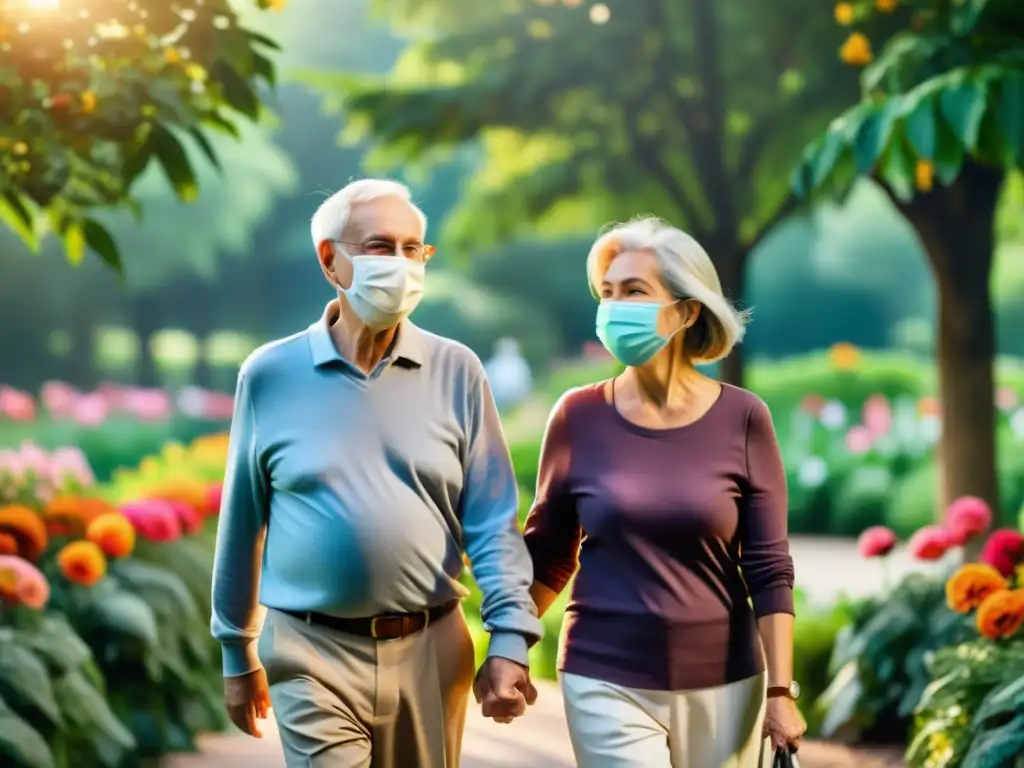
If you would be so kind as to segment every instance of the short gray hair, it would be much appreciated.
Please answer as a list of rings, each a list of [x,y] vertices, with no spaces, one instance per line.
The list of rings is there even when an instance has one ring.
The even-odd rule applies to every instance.
[[[412,201],[411,190],[405,185],[391,179],[359,179],[350,183],[326,199],[319,207],[311,219],[311,235],[316,248],[323,241],[336,240],[340,238],[350,218],[352,209],[355,205],[386,197],[394,197],[410,203],[421,222],[424,235],[427,225],[427,217]]]
[[[587,259],[586,270],[591,291],[597,296],[605,267],[616,255],[628,251],[646,251],[652,253],[658,261],[661,279],[667,289],[677,300],[692,299],[699,301],[703,309],[695,325],[686,332],[685,342],[687,355],[697,363],[710,363],[723,359],[742,340],[750,314],[736,310],[724,296],[718,274],[710,257],[701,245],[690,235],[654,216],[644,216],[613,226],[602,234],[593,245]]]

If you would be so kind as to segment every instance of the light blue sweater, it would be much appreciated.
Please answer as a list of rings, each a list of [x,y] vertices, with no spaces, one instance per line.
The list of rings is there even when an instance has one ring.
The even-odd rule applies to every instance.
[[[517,523],[518,493],[508,450],[480,360],[462,344],[427,333],[406,320],[400,327],[392,353],[368,376],[340,356],[327,330],[336,308],[332,303],[323,319],[303,332],[255,351],[240,369],[215,555],[212,631],[223,647],[224,675],[233,677],[258,668],[256,644],[263,619],[258,604],[277,609],[320,612],[343,617],[368,617],[387,612],[421,610],[467,594],[459,581],[466,552],[483,595],[482,618],[491,636],[489,653],[526,664],[528,648],[543,632],[529,593],[533,571]]]

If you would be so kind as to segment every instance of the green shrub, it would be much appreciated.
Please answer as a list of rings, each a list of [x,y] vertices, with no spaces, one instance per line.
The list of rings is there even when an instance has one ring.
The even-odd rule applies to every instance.
[[[887,743],[906,743],[913,713],[931,679],[925,661],[933,651],[973,638],[976,634],[968,618],[949,609],[945,601],[945,577],[911,574],[904,577],[889,593],[852,605],[849,621],[838,634],[829,667],[832,681],[817,703],[821,734],[826,738]]]
[[[906,764],[912,768],[929,768],[940,765],[949,768],[979,768],[1018,765],[1024,752],[1024,639],[1019,637],[999,643],[981,639],[939,649],[928,662],[929,683],[916,710],[913,738],[906,752]]]
[[[819,732],[821,724],[821,710],[815,705],[830,683],[829,665],[835,640],[841,628],[849,622],[851,607],[843,601],[828,609],[808,607],[798,590],[796,613],[794,643],[794,678],[801,684],[800,708],[807,720],[809,732],[814,735]]]

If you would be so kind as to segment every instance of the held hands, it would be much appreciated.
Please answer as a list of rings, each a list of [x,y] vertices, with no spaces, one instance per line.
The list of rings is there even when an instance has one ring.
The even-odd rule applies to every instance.
[[[226,706],[231,720],[244,733],[261,739],[263,735],[257,723],[257,719],[266,719],[270,706],[269,687],[264,669],[262,667],[243,676],[224,678],[224,689]]]
[[[501,723],[508,723],[526,713],[527,706],[535,704],[538,692],[530,680],[529,671],[526,667],[505,658],[495,656],[487,659],[481,667],[474,682],[473,690],[477,703],[481,704],[483,715]]]
[[[764,723],[764,736],[771,738],[772,749],[788,748],[795,749],[799,747],[800,740],[806,730],[806,724],[794,701],[787,697],[768,698]]]

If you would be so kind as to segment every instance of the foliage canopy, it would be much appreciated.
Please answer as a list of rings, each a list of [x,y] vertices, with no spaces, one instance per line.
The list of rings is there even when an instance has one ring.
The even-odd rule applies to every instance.
[[[118,248],[108,230],[93,214],[100,209],[123,206],[142,213],[132,193],[133,184],[153,161],[160,165],[179,199],[192,202],[198,193],[197,172],[184,143],[192,142],[215,167],[219,159],[208,134],[214,131],[238,137],[237,116],[257,120],[261,112],[260,84],[274,84],[274,67],[269,55],[276,47],[270,39],[241,25],[228,0],[187,0],[181,4],[157,0],[61,0],[60,4],[35,0],[0,0],[0,207],[0,218],[36,251],[48,231],[61,236],[68,259],[80,263],[88,246],[116,270],[122,268]],[[281,4],[275,0],[256,0],[261,9]]]

